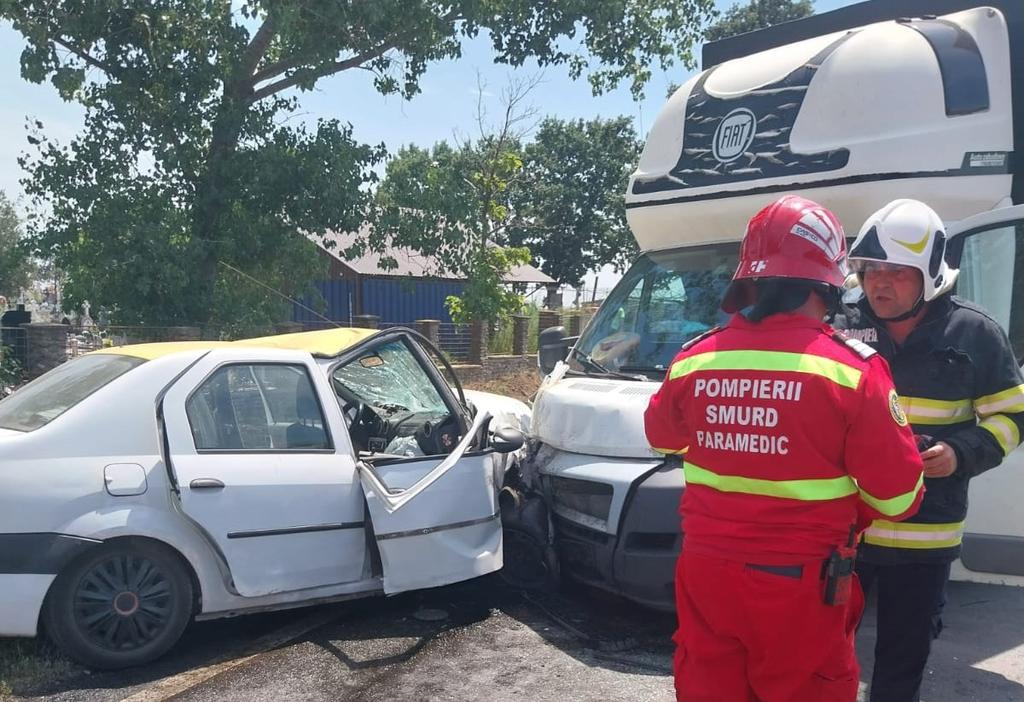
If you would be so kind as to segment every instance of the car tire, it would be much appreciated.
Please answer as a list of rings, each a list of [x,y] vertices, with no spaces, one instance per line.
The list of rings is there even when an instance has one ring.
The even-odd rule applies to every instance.
[[[101,546],[71,564],[59,573],[47,597],[43,613],[43,626],[50,639],[71,659],[93,669],[119,669],[148,663],[166,653],[180,638],[193,615],[194,590],[191,577],[180,557],[169,548],[154,542],[126,540]]]

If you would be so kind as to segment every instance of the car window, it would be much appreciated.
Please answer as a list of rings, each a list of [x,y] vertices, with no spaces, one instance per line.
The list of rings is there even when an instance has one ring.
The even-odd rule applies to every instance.
[[[89,354],[60,365],[27,385],[0,402],[0,427],[20,431],[32,431],[45,425],[117,378],[145,362],[143,359],[121,354]]]
[[[1024,222],[1015,222],[972,233],[964,241],[959,265],[960,271],[957,286],[957,294],[985,308],[1007,332],[1018,360],[1024,359]]]
[[[321,408],[307,370],[304,366],[284,364],[242,364],[223,367],[214,372],[187,400],[186,411],[197,450],[262,451],[330,449],[330,445]]]

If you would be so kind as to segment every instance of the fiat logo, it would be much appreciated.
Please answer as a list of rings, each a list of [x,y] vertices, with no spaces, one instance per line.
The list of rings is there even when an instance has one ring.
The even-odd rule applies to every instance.
[[[719,162],[728,163],[737,159],[748,149],[754,137],[756,130],[756,119],[753,113],[744,107],[732,111],[724,117],[715,132],[713,143],[713,155]]]

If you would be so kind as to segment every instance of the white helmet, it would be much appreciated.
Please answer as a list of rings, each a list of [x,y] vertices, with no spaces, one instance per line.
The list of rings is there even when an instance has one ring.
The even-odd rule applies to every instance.
[[[891,202],[873,214],[866,220],[849,252],[849,263],[854,272],[862,273],[865,261],[877,261],[916,268],[921,271],[923,278],[922,296],[915,308],[915,313],[924,302],[930,301],[951,290],[956,281],[959,271],[949,267],[945,259],[946,245],[945,226],[936,212],[924,203],[910,199],[899,199]]]

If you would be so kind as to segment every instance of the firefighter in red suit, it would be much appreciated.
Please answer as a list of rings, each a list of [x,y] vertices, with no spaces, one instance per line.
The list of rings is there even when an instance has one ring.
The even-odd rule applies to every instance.
[[[682,455],[686,486],[681,505],[684,542],[676,570],[677,631],[674,667],[677,700],[688,702],[854,702],[859,672],[852,639],[863,608],[863,597],[853,571],[854,543],[872,518],[900,521],[917,511],[923,492],[922,461],[895,392],[886,362],[866,345],[843,337],[821,321],[837,307],[846,273],[846,246],[842,227],[832,212],[806,199],[787,195],[758,213],[748,224],[735,274],[721,305],[732,317],[728,324],[688,343],[675,358],[658,393],[652,397],[644,418],[648,440],[659,452]]]

